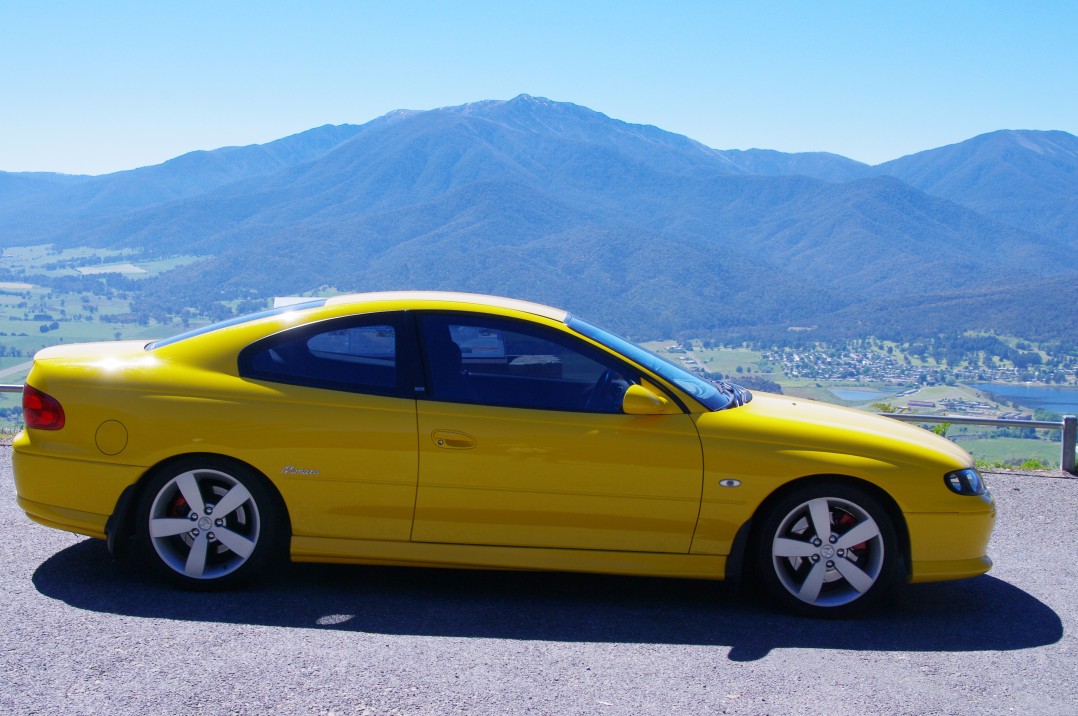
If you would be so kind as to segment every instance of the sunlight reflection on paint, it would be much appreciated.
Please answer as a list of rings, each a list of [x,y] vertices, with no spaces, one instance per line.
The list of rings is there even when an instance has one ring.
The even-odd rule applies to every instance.
[[[150,367],[156,364],[157,360],[152,356],[148,355],[134,360],[123,360],[111,357],[103,359],[97,362],[96,366],[105,372],[114,372],[123,368],[132,367]]]

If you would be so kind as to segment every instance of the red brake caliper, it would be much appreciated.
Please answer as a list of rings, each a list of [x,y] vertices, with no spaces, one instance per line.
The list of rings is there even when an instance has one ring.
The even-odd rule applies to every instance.
[[[841,528],[844,533],[848,531],[858,523],[849,513],[844,512],[837,521],[837,526]],[[848,549],[857,550],[862,550],[866,548],[867,542],[863,542],[859,544],[850,546]]]
[[[186,517],[190,514],[190,510],[188,504],[182,495],[178,495],[173,501],[170,507],[169,516],[177,518],[182,517]]]

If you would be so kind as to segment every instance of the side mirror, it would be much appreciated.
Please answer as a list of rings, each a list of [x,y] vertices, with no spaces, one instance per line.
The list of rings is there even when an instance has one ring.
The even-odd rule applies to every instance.
[[[665,414],[671,412],[670,407],[671,403],[668,399],[640,385],[630,385],[624,394],[622,402],[622,409],[625,414],[636,415],[650,415]]]

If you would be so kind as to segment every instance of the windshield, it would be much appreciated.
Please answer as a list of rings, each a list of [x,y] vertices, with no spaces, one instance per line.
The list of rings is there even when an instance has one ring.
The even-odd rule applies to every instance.
[[[651,371],[683,390],[710,410],[715,411],[742,404],[751,400],[751,396],[746,389],[728,384],[716,384],[691,373],[662,357],[613,334],[574,317],[570,316],[566,322],[570,328],[610,348]]]
[[[282,306],[251,314],[242,315],[195,329],[164,339],[154,341],[146,345],[145,350],[151,350],[172,344],[186,339],[205,334],[225,328],[293,311],[323,307],[327,299],[323,298],[310,301]]]

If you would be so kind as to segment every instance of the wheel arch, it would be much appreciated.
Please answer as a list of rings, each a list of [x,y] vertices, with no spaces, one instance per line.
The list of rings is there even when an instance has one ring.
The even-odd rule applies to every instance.
[[[193,452],[173,455],[146,469],[137,481],[123,490],[112,513],[108,519],[105,528],[109,552],[114,557],[120,558],[126,556],[136,534],[136,513],[146,484],[156,475],[181,462],[203,459],[209,461],[229,463],[249,472],[262,482],[274,501],[279,514],[285,519],[282,528],[290,539],[292,532],[291,518],[287,506],[276,484],[263,472],[249,463],[231,456],[212,452]]]
[[[789,492],[804,486],[813,484],[838,483],[864,490],[873,496],[883,505],[892,521],[901,549],[901,570],[904,578],[909,579],[911,567],[910,562],[911,544],[908,526],[899,505],[888,492],[871,481],[849,475],[825,473],[804,476],[783,484],[767,496],[757,507],[750,518],[741,526],[736,534],[727,560],[726,579],[741,580],[748,577],[752,560],[748,559],[751,550],[759,537],[760,523],[771,506]]]

